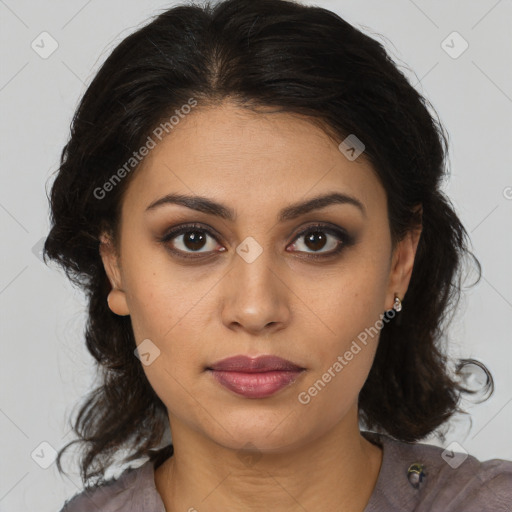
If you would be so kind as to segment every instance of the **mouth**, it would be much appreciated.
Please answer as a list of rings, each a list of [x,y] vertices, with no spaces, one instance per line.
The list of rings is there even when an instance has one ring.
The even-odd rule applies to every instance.
[[[213,376],[218,383],[236,394],[249,398],[263,398],[268,397],[294,382],[306,369],[287,360],[274,356],[262,356],[255,358],[241,355],[228,358],[213,364],[205,369]]]

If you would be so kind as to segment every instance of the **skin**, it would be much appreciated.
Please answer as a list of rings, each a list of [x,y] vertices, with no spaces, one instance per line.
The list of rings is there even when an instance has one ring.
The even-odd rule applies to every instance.
[[[253,113],[227,101],[218,107],[198,107],[150,152],[128,186],[123,201],[117,251],[107,233],[102,234],[101,256],[113,289],[109,296],[109,307],[117,315],[130,315],[137,345],[148,338],[161,352],[144,370],[151,385],[167,407],[175,454],[155,471],[155,483],[167,511],[246,511],[363,510],[375,487],[382,461],[382,450],[361,437],[358,424],[357,399],[372,364],[379,336],[370,337],[366,346],[306,405],[298,401],[299,392],[307,391],[346,352],[360,332],[376,324],[384,311],[392,308],[395,295],[403,299],[409,283],[420,231],[411,231],[392,251],[385,191],[364,155],[350,162],[323,130],[303,117],[286,113]],[[296,381],[268,398],[254,399],[242,397],[219,385],[204,368],[222,358],[235,355],[274,354],[307,368]],[[334,191],[354,196],[364,205],[365,214],[351,204],[336,204],[281,223],[277,221],[278,212],[287,205]],[[234,222],[171,203],[145,212],[148,205],[169,193],[206,196],[235,210],[237,216]],[[332,252],[338,238],[330,234],[324,245],[308,246],[304,236],[295,238],[300,230],[315,223],[329,223],[347,230],[356,240],[335,257],[315,260],[308,256]],[[173,226],[198,222],[211,231],[201,249],[188,242],[182,234],[164,244],[158,241]],[[249,264],[235,249],[250,235],[264,251]],[[182,259],[168,251],[170,246],[199,258]]]

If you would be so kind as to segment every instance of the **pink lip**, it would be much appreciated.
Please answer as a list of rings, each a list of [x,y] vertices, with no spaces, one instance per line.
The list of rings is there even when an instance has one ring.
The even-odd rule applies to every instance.
[[[240,395],[250,398],[262,398],[270,396],[295,381],[305,369],[291,362],[276,356],[261,356],[253,359],[247,356],[235,356],[220,361],[207,368],[221,385]]]

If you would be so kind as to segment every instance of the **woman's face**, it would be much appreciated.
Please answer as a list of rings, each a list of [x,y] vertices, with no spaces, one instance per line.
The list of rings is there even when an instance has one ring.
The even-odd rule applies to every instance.
[[[150,383],[167,408],[172,428],[183,425],[226,447],[237,448],[250,441],[262,451],[279,450],[313,440],[341,423],[356,406],[358,394],[370,369],[378,341],[381,314],[392,307],[395,292],[402,299],[408,286],[417,240],[407,237],[392,251],[385,192],[363,155],[350,161],[321,129],[300,117],[284,113],[255,114],[227,102],[219,107],[197,108],[185,118],[148,155],[127,188],[123,202],[120,229],[120,256],[117,260],[110,244],[102,245],[102,257],[111,282],[118,287],[109,305],[116,314],[130,315],[137,345],[142,344],[143,367]],[[220,384],[208,368],[221,359],[237,355],[276,355],[306,369],[295,376],[295,380],[267,397],[242,395]],[[232,216],[218,216],[219,207],[196,209],[162,199],[171,195],[207,198]],[[315,198],[335,194],[352,198],[309,211],[291,208]],[[191,224],[187,232],[167,236],[172,229]]]

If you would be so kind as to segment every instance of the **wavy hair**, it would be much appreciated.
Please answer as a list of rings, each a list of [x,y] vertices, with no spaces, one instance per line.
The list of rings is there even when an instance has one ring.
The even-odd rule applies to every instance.
[[[464,262],[467,258],[475,264],[480,280],[481,266],[468,247],[468,234],[441,188],[447,173],[448,136],[431,104],[410,83],[388,55],[383,45],[326,9],[282,0],[227,0],[213,4],[183,4],[164,11],[123,40],[106,59],[82,97],[72,120],[70,137],[64,147],[49,198],[51,210],[51,229],[44,245],[44,256],[59,263],[72,283],[82,288],[88,299],[88,317],[85,332],[86,347],[96,361],[102,384],[87,396],[72,427],[78,438],[61,448],[56,462],[62,474],[61,456],[72,443],[82,443],[80,467],[83,482],[102,477],[121,448],[128,450],[124,462],[146,457],[164,459],[173,452],[172,444],[161,450],[156,450],[168,428],[167,409],[150,385],[134,352],[136,346],[130,318],[115,315],[108,309],[107,298],[111,288],[99,254],[99,235],[105,229],[116,239],[123,193],[138,165],[105,193],[109,179],[142,147],[160,123],[194,98],[199,108],[229,99],[246,108],[270,107],[280,111],[304,115],[324,128],[338,143],[353,133],[366,145],[364,153],[386,191],[391,238],[394,245],[409,230],[422,225],[413,272],[399,317],[383,326],[374,362],[359,396],[359,416],[366,427],[409,442],[427,437],[458,411],[462,392],[469,391],[456,374],[462,366],[451,369],[443,347],[446,327],[461,294]],[[482,364],[487,376],[487,388],[492,388],[492,377]],[[418,204],[423,205],[421,218],[414,211]]]

